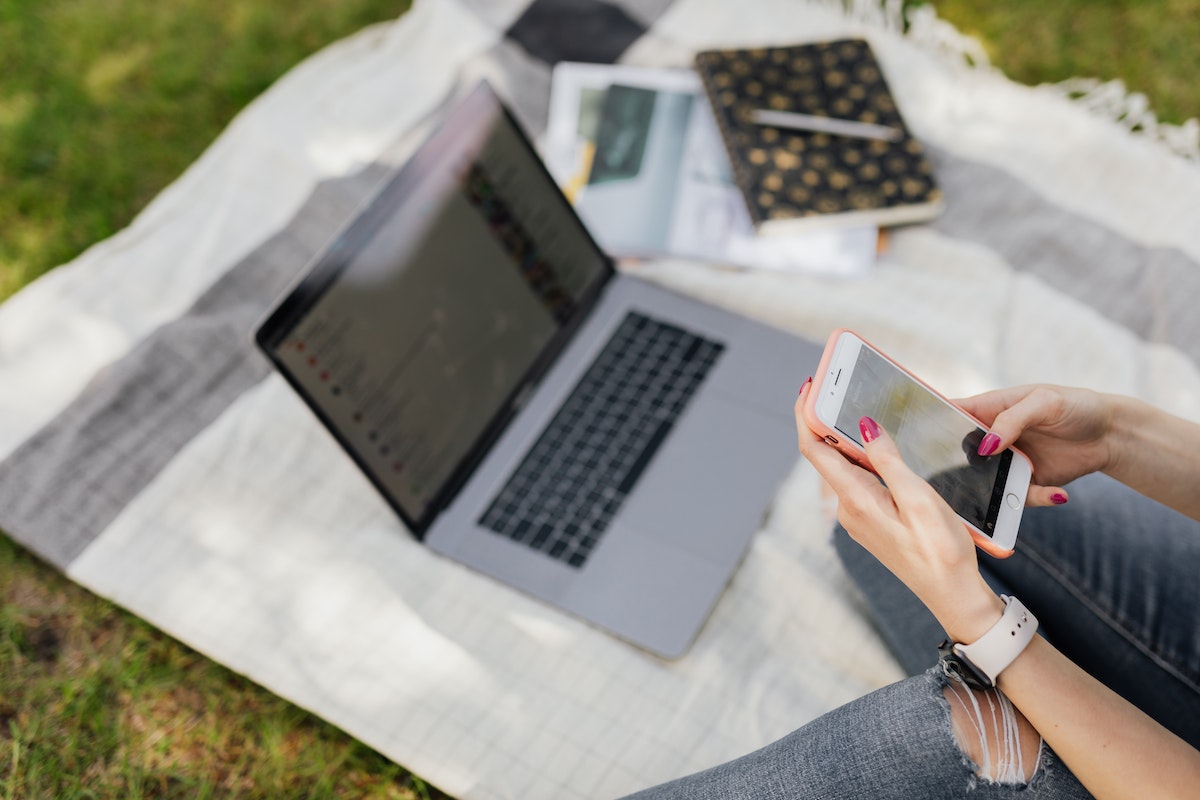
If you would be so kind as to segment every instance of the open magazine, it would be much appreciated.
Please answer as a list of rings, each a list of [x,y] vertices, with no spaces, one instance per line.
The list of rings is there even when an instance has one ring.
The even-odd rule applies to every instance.
[[[816,231],[780,237],[758,237],[732,174],[729,160],[697,75],[691,71],[563,62],[554,67],[548,128],[543,146],[547,166],[601,246],[613,255],[643,257],[674,255],[741,267],[855,278],[869,272],[875,264],[878,230],[872,226]]]

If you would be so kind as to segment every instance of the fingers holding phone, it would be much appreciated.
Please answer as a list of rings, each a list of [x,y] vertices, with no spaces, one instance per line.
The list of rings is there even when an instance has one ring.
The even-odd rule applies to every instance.
[[[955,401],[962,408],[989,426],[989,435],[981,445],[981,453],[1017,444],[1031,458],[1038,483],[1030,491],[1029,505],[1051,505],[1065,502],[1067,494],[1060,486],[1081,476],[1104,469],[1111,459],[1108,434],[1112,425],[1112,410],[1104,395],[1090,390],[1044,385],[1028,385],[993,391]]]
[[[853,332],[842,329],[832,333],[801,410],[805,425],[852,460],[871,469],[857,422],[867,416],[890,432],[905,463],[941,497],[968,526],[979,548],[1002,558],[1012,553],[1032,474],[1032,464],[1021,452],[1007,447],[984,455],[980,449],[988,432],[980,423]]]
[[[870,470],[870,466],[863,454],[855,461],[850,461],[838,450],[831,447],[804,422],[803,410],[807,395],[811,388],[811,383],[805,383],[795,404],[795,413],[800,452],[817,470],[839,498],[853,496],[873,498],[872,500],[889,506],[893,504],[887,490]]]
[[[797,402],[796,413],[801,452],[827,482],[838,499],[838,518],[855,539],[873,551],[872,539],[894,542],[905,538],[897,533],[897,527],[912,526],[919,528],[939,517],[949,520],[957,534],[962,534],[962,523],[925,480],[910,469],[892,441],[873,420],[864,417],[861,424],[862,436],[868,447],[859,454],[862,463],[851,461],[807,427],[801,414],[807,385]]]
[[[996,599],[979,577],[971,530],[924,478],[912,471],[888,434],[869,417],[861,420],[860,435],[864,442],[861,465],[850,460],[806,426],[803,413],[809,387],[805,385],[795,406],[801,453],[810,461],[838,497],[838,518],[852,538],[868,550],[919,597],[945,624],[951,624],[959,610],[983,607]]]

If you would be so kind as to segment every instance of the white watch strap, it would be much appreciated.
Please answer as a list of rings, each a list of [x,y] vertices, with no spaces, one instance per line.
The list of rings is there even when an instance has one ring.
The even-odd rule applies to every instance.
[[[1006,606],[1001,619],[986,633],[972,644],[954,644],[955,653],[966,659],[980,671],[987,675],[993,686],[1000,673],[1020,655],[1035,635],[1038,627],[1038,620],[1017,598],[1005,595],[1000,595]]]

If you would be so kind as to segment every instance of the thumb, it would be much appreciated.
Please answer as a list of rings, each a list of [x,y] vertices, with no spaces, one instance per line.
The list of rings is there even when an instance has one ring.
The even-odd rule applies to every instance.
[[[865,416],[860,419],[859,426],[866,453],[872,468],[880,477],[891,491],[898,504],[902,503],[901,498],[913,491],[925,492],[929,487],[928,483],[913,471],[905,462],[894,441],[872,417]]]

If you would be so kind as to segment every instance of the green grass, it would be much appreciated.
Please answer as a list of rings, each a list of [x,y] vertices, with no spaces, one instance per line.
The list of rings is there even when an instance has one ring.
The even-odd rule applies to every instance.
[[[427,798],[438,795],[398,766],[326,724],[203,657],[42,566],[6,538],[0,537],[0,758],[0,798],[197,797]]]
[[[264,0],[0,0],[0,299],[119,229],[191,163],[239,110],[306,54],[371,22],[394,18],[407,0],[312,0],[300,5]],[[338,797],[419,798],[438,794],[412,775],[334,728],[248,682],[77,586],[0,535],[0,798],[205,797]],[[1177,122],[1200,114],[1200,0],[1119,3],[1112,0],[946,0],[935,4],[942,16],[983,41],[995,64],[1020,81],[1035,83],[1077,76],[1124,79],[1131,89],[1145,92],[1162,119]]]
[[[161,0],[0,0],[0,232],[0,300],[52,267],[120,229],[203,150],[236,113],[302,57],[368,23],[397,17],[409,0],[312,0],[298,5],[275,0]]]
[[[941,0],[933,4],[941,17],[981,40],[994,63],[1013,79],[1028,84],[1056,82],[1073,76],[1123,80],[1128,89],[1144,93],[1161,121],[1178,123],[1200,116],[1200,0],[1003,0],[995,3],[976,0]]]

